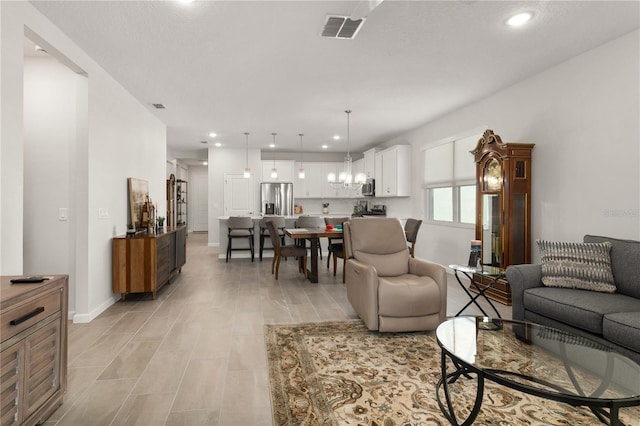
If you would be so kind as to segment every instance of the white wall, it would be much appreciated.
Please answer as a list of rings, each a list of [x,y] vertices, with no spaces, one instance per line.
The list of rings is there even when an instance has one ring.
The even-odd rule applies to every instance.
[[[245,149],[225,149],[210,147],[208,153],[208,206],[209,204],[208,213],[208,245],[217,247],[219,244],[219,222],[218,218],[224,215],[223,205],[224,195],[224,174],[232,172],[242,173],[246,166],[247,157]],[[261,154],[259,149],[249,149],[248,154],[248,162],[254,178],[254,182],[260,182],[261,178]],[[258,207],[259,199],[259,186],[255,184],[254,203],[254,208]]]
[[[0,173],[2,179],[0,236],[2,251],[0,271],[3,275],[23,273],[23,140],[23,40],[27,27],[55,48],[56,51],[85,71],[88,76],[86,88],[77,88],[80,92],[87,90],[77,98],[87,98],[86,126],[81,119],[75,126],[79,142],[76,147],[76,158],[85,160],[77,162],[74,180],[76,200],[68,213],[76,218],[76,290],[75,300],[70,300],[77,321],[89,321],[119,298],[111,291],[111,237],[126,232],[127,216],[127,176],[149,180],[150,197],[158,203],[160,214],[164,215],[165,180],[166,164],[166,127],[144,106],[138,102],[64,34],[27,2],[0,2],[0,39],[1,45],[0,78],[2,91]],[[98,219],[99,210],[107,213],[106,217]]]
[[[187,200],[188,204],[188,227],[189,231],[208,231],[208,166],[190,166],[188,175],[189,188],[189,192]]]
[[[75,308],[75,261],[76,213],[76,194],[74,182],[77,175],[77,130],[79,126],[86,126],[86,77],[77,74],[51,57],[25,57],[24,64],[24,208],[23,247],[24,273],[34,275],[46,273],[69,274],[69,296],[72,312]],[[61,207],[67,211],[67,219],[63,221],[58,219]],[[79,111],[78,104],[85,106]],[[84,98],[79,100],[78,94]]]
[[[414,150],[413,215],[420,216],[423,212],[421,150],[433,143],[466,130],[487,126],[501,136],[504,142],[534,142],[532,170],[532,238],[572,241],[580,241],[586,233],[640,240],[640,134],[639,77],[640,33],[636,31],[558,65],[533,77],[399,137],[391,143],[410,142]],[[415,255],[444,264],[467,262],[469,241],[474,235],[474,230],[425,224],[420,231]],[[539,262],[538,249],[532,247],[533,261]]]

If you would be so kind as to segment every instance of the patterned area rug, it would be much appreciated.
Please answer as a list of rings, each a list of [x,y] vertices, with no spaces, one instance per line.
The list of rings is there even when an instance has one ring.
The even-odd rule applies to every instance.
[[[287,325],[266,325],[265,329],[274,425],[377,425],[381,426],[448,425],[438,406],[435,394],[436,385],[440,377],[440,351],[433,333],[385,333],[369,332],[360,321]],[[474,424],[483,425],[593,425],[601,424],[588,408],[570,406],[521,393],[486,381],[482,408]],[[475,380],[460,379],[451,386],[458,418],[465,420],[473,403],[476,390]],[[621,420],[627,425],[640,425],[640,410],[635,407],[621,409]]]

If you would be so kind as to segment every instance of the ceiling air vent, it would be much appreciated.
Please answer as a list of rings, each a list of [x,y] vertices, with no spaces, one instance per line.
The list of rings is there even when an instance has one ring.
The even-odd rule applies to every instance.
[[[365,19],[353,20],[345,16],[327,16],[321,35],[323,37],[333,38],[350,39],[355,38]]]
[[[151,105],[157,109],[165,109],[165,106],[163,104],[159,103],[154,103]]]

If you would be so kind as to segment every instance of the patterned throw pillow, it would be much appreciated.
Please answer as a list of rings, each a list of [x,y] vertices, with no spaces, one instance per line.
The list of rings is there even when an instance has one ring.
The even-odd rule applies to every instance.
[[[595,291],[612,293],[616,291],[611,265],[610,253],[611,243],[607,241],[599,243],[554,242],[542,240],[536,240],[541,254],[542,270],[542,283],[547,286],[554,287],[574,288]]]

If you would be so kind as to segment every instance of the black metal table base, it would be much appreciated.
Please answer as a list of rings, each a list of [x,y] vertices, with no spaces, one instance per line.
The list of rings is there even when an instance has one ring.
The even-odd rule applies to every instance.
[[[484,394],[485,377],[494,382],[525,393],[543,398],[565,403],[574,406],[587,406],[602,424],[613,426],[626,426],[619,419],[619,411],[621,407],[637,405],[637,400],[633,398],[619,400],[615,402],[610,400],[595,401],[585,396],[564,396],[553,395],[538,388],[510,380],[506,377],[501,378],[496,375],[516,376],[534,383],[541,384],[557,391],[565,390],[547,381],[530,377],[525,375],[495,370],[482,370],[473,368],[453,357],[445,350],[441,348],[441,378],[436,386],[436,398],[442,413],[453,426],[468,426],[473,424],[480,411]],[[455,383],[461,377],[472,379],[472,374],[476,375],[477,385],[475,399],[469,416],[461,423],[457,419],[451,398],[449,384]],[[447,373],[447,357],[451,360],[455,368],[453,372]],[[442,400],[440,389],[444,393],[446,405]]]
[[[469,302],[462,307],[455,315],[457,317],[472,304],[475,304],[484,316],[489,316],[479,303],[477,301],[478,297],[483,297],[491,307],[497,316],[497,318],[502,318],[496,307],[485,294],[501,276],[496,276],[490,284],[486,284],[473,280],[473,277],[466,272],[462,271],[454,270],[454,275],[460,286],[465,292],[469,298]],[[458,274],[459,272],[463,273],[476,287],[478,289],[478,293],[474,295],[470,292],[461,280]]]

